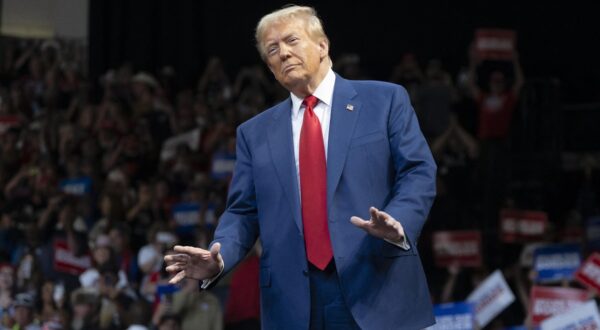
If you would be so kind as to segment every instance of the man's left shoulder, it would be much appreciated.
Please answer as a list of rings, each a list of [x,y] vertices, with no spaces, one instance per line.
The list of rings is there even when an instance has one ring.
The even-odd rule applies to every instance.
[[[406,90],[403,86],[389,82],[384,81],[370,80],[347,80],[355,89],[359,94],[364,93],[369,93],[367,94],[376,93],[380,93],[388,95],[391,95],[395,93],[405,94]]]

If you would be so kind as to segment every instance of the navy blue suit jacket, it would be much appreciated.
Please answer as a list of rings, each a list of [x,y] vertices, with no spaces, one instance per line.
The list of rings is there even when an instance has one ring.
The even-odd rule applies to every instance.
[[[428,287],[415,245],[435,195],[435,181],[436,167],[427,144],[421,133],[416,117],[405,89],[398,85],[373,81],[350,81],[337,76],[332,101],[327,161],[327,199],[329,227],[335,262],[346,303],[359,326],[364,329],[421,329],[434,322]],[[240,125],[237,131],[237,158],[225,213],[221,216],[215,235],[215,242],[220,242],[226,272],[241,261],[260,235],[263,251],[260,262],[260,276],[262,323],[264,329],[307,329],[309,324],[310,298],[308,267],[305,251],[299,193],[293,148],[291,118],[292,101],[288,99]],[[405,250],[368,234],[350,223],[350,217],[356,215],[368,220],[370,205],[382,209],[402,223],[411,248]]]

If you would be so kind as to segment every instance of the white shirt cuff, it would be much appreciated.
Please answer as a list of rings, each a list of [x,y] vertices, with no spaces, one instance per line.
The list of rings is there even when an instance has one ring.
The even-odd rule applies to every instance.
[[[394,245],[407,251],[410,250],[410,244],[409,244],[404,231],[402,224],[398,221],[398,235],[402,237],[401,241],[392,241],[387,239],[383,239],[387,242]],[[398,220],[393,220],[396,221]]]
[[[387,242],[394,245],[407,251],[410,250],[410,246],[407,241],[406,236],[403,236],[403,238],[401,242],[396,242],[386,239],[384,240]]]

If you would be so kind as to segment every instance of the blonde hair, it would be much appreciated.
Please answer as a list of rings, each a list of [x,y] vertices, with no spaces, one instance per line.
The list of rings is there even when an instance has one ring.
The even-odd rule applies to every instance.
[[[329,40],[324,31],[322,23],[314,8],[306,6],[291,5],[275,11],[262,17],[257,25],[255,34],[256,46],[262,59],[266,59],[266,53],[262,43],[263,34],[268,27],[276,23],[294,20],[300,20],[304,22],[308,33],[313,40],[324,38],[329,46]]]

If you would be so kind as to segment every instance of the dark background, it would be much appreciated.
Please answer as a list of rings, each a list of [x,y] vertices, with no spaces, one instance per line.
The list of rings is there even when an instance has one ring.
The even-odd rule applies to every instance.
[[[526,77],[530,79],[559,78],[561,99],[565,103],[579,103],[600,101],[600,67],[597,62],[600,57],[600,31],[597,12],[592,5],[577,2],[535,3],[508,1],[483,2],[431,1],[357,1],[329,2],[307,1],[299,4],[314,6],[323,20],[326,32],[330,38],[332,59],[345,52],[355,52],[361,56],[361,64],[372,78],[386,80],[392,68],[406,51],[415,52],[422,66],[430,58],[440,58],[450,72],[454,74],[467,63],[467,48],[477,27],[494,27],[515,29],[518,34],[517,44]],[[209,56],[218,55],[225,61],[226,67],[234,73],[243,65],[261,61],[254,47],[254,29],[259,18],[286,3],[278,1],[239,1],[155,0],[92,0],[90,8],[90,72],[93,79],[109,69],[128,61],[137,69],[155,71],[165,65],[172,65],[176,70],[180,87],[194,86]]]

